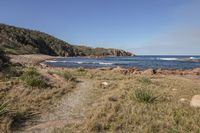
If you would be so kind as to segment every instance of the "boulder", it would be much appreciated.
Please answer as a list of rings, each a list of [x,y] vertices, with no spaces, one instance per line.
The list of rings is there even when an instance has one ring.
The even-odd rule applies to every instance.
[[[125,73],[123,72],[127,70],[119,66],[117,66],[117,67],[112,69],[112,71],[116,72]]]
[[[192,73],[196,75],[200,75],[200,68],[196,68],[192,70]]]
[[[191,100],[190,102],[190,106],[195,107],[200,107],[200,95],[194,95]]]
[[[156,71],[153,69],[149,69],[145,70],[141,73],[147,75],[151,75],[156,74]]]

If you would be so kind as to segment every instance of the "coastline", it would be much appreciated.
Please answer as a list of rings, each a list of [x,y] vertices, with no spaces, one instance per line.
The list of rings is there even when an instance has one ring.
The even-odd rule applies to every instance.
[[[40,54],[27,54],[25,55],[8,55],[8,58],[9,56],[11,62],[14,63],[20,63],[22,65],[38,65],[43,62],[49,60],[53,60],[57,58],[59,58],[59,56],[52,56]]]
[[[20,76],[10,79],[2,80],[1,84],[0,95],[5,96],[4,101],[15,99],[9,103],[15,108],[15,114],[21,114],[22,119],[28,115],[25,115],[32,112],[30,111],[36,111],[33,113],[38,114],[34,124],[29,124],[24,127],[22,121],[17,121],[7,113],[4,117],[4,120],[8,119],[12,125],[16,123],[20,126],[14,128],[10,128],[9,122],[3,121],[0,125],[6,125],[5,128],[0,129],[0,132],[11,131],[33,132],[37,131],[42,133],[45,131],[50,132],[56,130],[67,131],[69,124],[75,124],[79,126],[79,128],[71,127],[72,131],[89,132],[100,132],[96,127],[96,123],[105,124],[103,123],[110,124],[110,120],[113,115],[118,119],[124,118],[122,121],[113,120],[114,129],[113,126],[104,130],[112,131],[119,128],[114,125],[123,125],[123,122],[127,122],[127,115],[134,123],[135,119],[143,124],[141,125],[148,129],[149,128],[144,126],[147,125],[153,120],[158,122],[159,118],[150,115],[154,114],[166,112],[163,117],[175,119],[174,110],[179,110],[183,109],[188,113],[192,114],[183,122],[192,121],[198,116],[198,113],[194,113],[195,108],[189,104],[192,100],[193,96],[200,94],[200,68],[197,68],[189,70],[177,70],[149,69],[141,70],[137,68],[129,68],[127,69],[119,67],[113,68],[106,67],[102,68],[89,69],[85,68],[72,68],[52,67],[44,64],[43,62],[47,60],[52,60],[60,57],[55,57],[43,55],[15,55],[10,56],[11,62],[23,65],[21,69],[23,76],[27,71],[30,65],[36,74],[41,76],[43,82],[48,84],[48,87],[40,88],[28,85]],[[147,94],[149,93],[156,97],[156,100],[149,103],[142,102],[132,98],[137,91]],[[146,111],[147,121],[140,117],[142,111]],[[137,131],[130,127],[138,125],[131,124],[127,125],[131,129],[128,131]],[[121,126],[122,130],[126,131],[127,127]],[[25,121],[28,123],[32,116]],[[22,104],[25,109],[25,111],[21,109]],[[168,123],[168,119],[165,119],[164,123]],[[31,75],[26,78],[31,80]],[[108,116],[102,115],[101,111],[104,114],[108,114]],[[134,111],[131,113],[128,111],[130,110]],[[175,127],[173,124],[169,127]],[[147,109],[146,103],[149,105]],[[163,131],[162,127],[159,131]],[[104,128],[100,130],[103,132]],[[182,125],[181,128],[186,126]],[[195,122],[192,123],[194,126]]]
[[[115,67],[111,67],[93,68],[85,68],[83,69],[94,70],[110,70],[114,72],[119,72],[125,75],[131,74],[142,75],[200,75],[200,68],[196,67],[198,68],[184,70],[178,69],[160,69],[162,68],[154,69],[150,68],[146,69],[142,69],[134,67],[130,68],[123,68],[119,66]],[[8,55],[10,58],[11,62],[15,63],[19,63],[26,66],[26,65],[31,66],[29,65],[39,66],[43,68],[47,68],[47,67],[59,69],[79,69],[77,68],[59,67],[53,67],[44,63],[46,61],[50,60],[54,60],[58,58],[63,58],[59,56],[53,56],[38,54],[32,54],[30,55]],[[89,57],[92,58],[94,57]]]

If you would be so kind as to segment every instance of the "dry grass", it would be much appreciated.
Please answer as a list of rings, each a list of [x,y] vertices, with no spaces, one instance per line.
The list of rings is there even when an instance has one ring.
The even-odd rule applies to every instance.
[[[22,129],[25,126],[30,125],[35,123],[37,119],[36,118],[40,116],[40,114],[45,112],[48,111],[52,111],[58,100],[65,94],[69,92],[74,88],[75,84],[71,82],[67,82],[66,81],[65,86],[60,86],[60,83],[55,82],[51,83],[51,87],[48,89],[39,89],[46,87],[46,85],[44,86],[41,82],[37,80],[33,80],[33,76],[38,78],[47,84],[49,84],[49,79],[44,75],[40,74],[38,70],[34,68],[30,68],[24,72],[22,77],[12,77],[8,79],[0,80],[0,120],[0,132],[8,132],[13,130],[17,130],[18,128]],[[28,80],[32,80],[30,84]]]
[[[97,97],[97,103],[90,109],[88,109],[88,114],[84,122],[78,126],[70,127],[66,126],[66,128],[62,130],[59,130],[59,132],[75,132],[79,131],[84,132],[122,132],[127,133],[131,132],[138,133],[164,133],[162,132],[171,133],[189,133],[200,132],[200,109],[190,107],[189,102],[192,96],[196,94],[200,94],[200,84],[190,79],[186,79],[181,77],[171,76],[160,77],[158,76],[147,77],[143,77],[131,75],[125,76],[121,74],[117,73],[113,73],[108,71],[89,71],[93,75],[93,79],[97,81],[97,84],[101,83],[103,81],[108,81],[112,84],[103,89],[101,85],[97,85],[97,94],[101,97]],[[187,99],[183,102],[179,101],[182,98]],[[103,94],[100,93],[99,90],[103,90]],[[132,98],[133,96],[138,98],[134,99]],[[145,104],[150,102],[152,104]]]
[[[164,133],[162,132],[171,133],[189,133],[200,132],[200,109],[190,107],[189,102],[192,96],[196,94],[200,94],[200,87],[199,80],[195,81],[191,79],[187,79],[182,77],[172,76],[151,76],[143,77],[135,75],[125,75],[106,70],[105,71],[97,70],[90,70],[68,69],[67,70],[74,77],[91,79],[96,83],[94,87],[95,92],[93,96],[96,100],[90,102],[95,103],[87,109],[87,113],[83,122],[79,124],[73,123],[65,126],[67,128],[55,130],[56,133],[75,132],[119,132],[150,133]],[[0,83],[0,98],[2,103],[9,99],[9,104],[5,105],[8,109],[0,123],[1,127],[0,133],[1,132],[11,129],[15,129],[27,124],[26,122],[36,118],[38,112],[41,112],[52,109],[52,104],[56,104],[56,100],[64,94],[70,91],[73,87],[72,82],[65,82],[68,84],[67,88],[55,88],[54,86],[50,89],[34,89],[29,87],[25,88],[24,83],[17,79],[8,80]],[[101,83],[105,81],[109,84],[106,86]],[[187,99],[184,101],[180,101],[181,98]],[[65,70],[57,70],[60,72],[64,72]],[[54,74],[49,71],[48,74]]]
[[[55,71],[56,70],[52,71],[53,70],[49,71],[48,70],[48,74],[52,75],[55,74],[56,74],[62,77],[67,81],[76,81],[76,76],[75,78],[74,74],[71,74],[73,73],[67,70],[63,70],[57,71],[59,70]]]

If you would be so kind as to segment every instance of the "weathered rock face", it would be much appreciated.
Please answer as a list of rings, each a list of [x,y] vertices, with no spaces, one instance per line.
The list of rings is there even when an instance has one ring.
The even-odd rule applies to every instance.
[[[194,95],[191,100],[190,102],[190,106],[195,107],[200,107],[200,95]]]
[[[108,51],[108,55],[121,56],[133,56],[133,54],[129,52],[122,50],[117,49],[113,49]]]

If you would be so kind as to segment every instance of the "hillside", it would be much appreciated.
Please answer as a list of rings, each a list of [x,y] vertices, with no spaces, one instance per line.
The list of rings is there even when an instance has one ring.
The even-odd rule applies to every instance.
[[[0,49],[2,49],[8,54],[15,54],[19,55],[20,54],[43,54],[57,56],[130,56],[133,54],[123,50],[115,49],[95,48],[80,46],[72,45],[68,43],[45,33],[33,30],[11,26],[3,24],[0,24]]]

